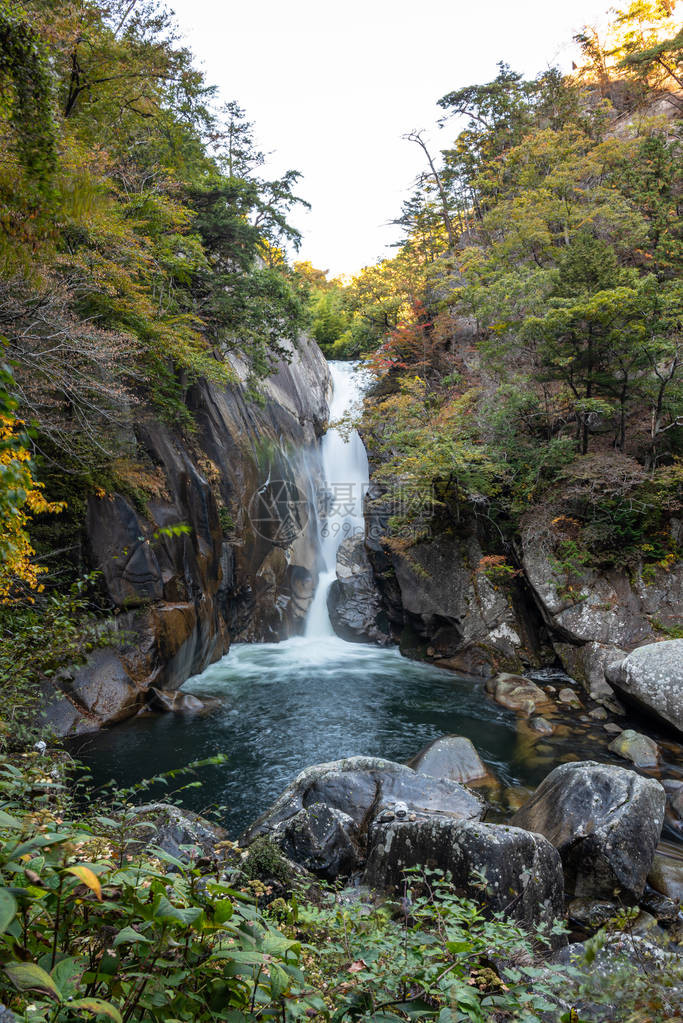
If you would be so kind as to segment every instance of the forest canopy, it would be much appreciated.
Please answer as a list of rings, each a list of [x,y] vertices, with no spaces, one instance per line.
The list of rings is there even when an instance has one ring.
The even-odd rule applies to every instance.
[[[397,219],[404,235],[395,256],[365,269],[347,285],[319,283],[313,308],[317,340],[335,357],[365,357],[377,383],[362,428],[386,487],[408,479],[438,495],[445,515],[468,503],[507,528],[534,505],[545,506],[567,529],[587,560],[626,561],[646,557],[667,564],[677,543],[668,522],[681,507],[683,408],[681,378],[683,355],[683,165],[682,152],[683,42],[675,4],[637,1],[615,14],[603,38],[588,27],[577,38],[584,60],[568,77],[553,68],[528,81],[503,62],[494,80],[449,92],[438,101],[444,135],[451,140],[439,153],[430,151],[421,131],[406,135],[406,142],[421,146],[425,168]]]

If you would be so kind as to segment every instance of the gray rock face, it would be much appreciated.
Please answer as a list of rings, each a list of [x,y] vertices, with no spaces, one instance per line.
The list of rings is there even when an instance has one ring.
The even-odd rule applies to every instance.
[[[313,803],[282,823],[272,836],[287,857],[307,870],[328,880],[333,880],[339,876],[347,876],[357,871],[363,863],[364,854],[357,826],[352,817],[323,803]]]
[[[135,823],[130,833],[133,840],[128,848],[130,852],[139,851],[152,845],[157,846],[178,859],[192,859],[201,856],[214,856],[216,843],[227,839],[227,832],[191,811],[163,803],[150,803],[138,807],[135,812]]]
[[[654,615],[666,626],[675,624],[680,618],[680,608],[683,604],[683,562],[673,566],[668,572],[657,567],[652,578],[644,579],[640,570],[632,576],[624,571],[614,569],[605,571],[587,568],[576,578],[569,580],[555,557],[556,536],[544,510],[537,510],[524,518],[521,527],[524,571],[549,624],[574,644],[614,645],[628,649],[656,638],[649,616]]]
[[[620,733],[609,745],[609,750],[629,760],[637,767],[656,767],[659,760],[659,751],[655,742],[648,737],[629,729]]]
[[[474,745],[468,738],[461,736],[444,736],[435,740],[416,755],[408,765],[418,773],[462,783],[487,777],[489,771],[480,758]]]
[[[613,691],[605,678],[605,667],[619,658],[626,656],[626,651],[611,644],[589,642],[579,646],[555,642],[554,647],[570,676],[578,681],[595,700],[609,699],[613,695]]]
[[[642,895],[664,820],[665,792],[659,783],[622,768],[588,761],[561,765],[553,770],[538,788],[532,797],[511,819],[511,824],[545,836],[558,850],[562,859],[567,893],[571,896],[611,899],[617,887],[622,897],[636,901]]]
[[[375,825],[372,830],[372,844],[364,880],[372,887],[391,888],[401,883],[404,869],[415,866],[445,870],[452,874],[454,886],[461,893],[474,898],[481,898],[473,872],[486,874],[487,888],[483,899],[492,910],[505,912],[511,918],[532,926],[543,923],[550,924],[563,913],[564,891],[561,859],[557,850],[543,837],[515,827],[469,821],[433,819],[410,822],[395,822]]]
[[[329,590],[327,604],[331,623],[337,635],[349,641],[368,641],[383,645],[389,643],[388,625],[382,611],[381,600],[362,537],[350,536],[343,540],[337,553],[336,578]]]
[[[638,704],[683,735],[683,640],[678,639],[645,645],[634,650],[623,659],[609,666],[606,671],[608,679],[623,696]]]
[[[484,803],[476,795],[457,783],[418,774],[407,766],[376,758],[352,757],[346,759],[310,767],[303,771],[283,793],[272,807],[254,823],[240,839],[240,844],[247,845],[260,835],[269,834],[276,842],[284,841],[289,824],[302,810],[317,806],[316,813],[320,814],[320,805],[341,813],[350,819],[364,848],[369,827],[376,818],[384,816],[415,815],[423,818],[433,814],[455,819],[478,819],[483,815]]]
[[[367,511],[366,547],[392,633],[401,638],[401,649],[409,655],[426,654],[443,666],[462,673],[488,678],[502,670],[521,671],[527,662],[540,663],[540,642],[536,631],[537,617],[534,612],[527,616],[523,601],[516,603],[512,596],[494,584],[479,567],[485,552],[478,536],[476,516],[461,522],[458,534],[439,535],[430,540],[418,542],[410,548],[409,557],[388,548],[382,539],[391,532],[387,524],[393,509],[383,504],[379,489],[371,488]]]
[[[128,460],[153,486],[144,515],[121,494],[90,498],[85,522],[91,563],[100,570],[109,600],[121,614],[112,620],[123,638],[106,656],[97,652],[47,695],[49,721],[57,734],[77,734],[122,720],[144,705],[148,689],[173,690],[224,654],[233,639],[279,639],[301,631],[317,576],[317,529],[306,507],[317,440],[328,417],[329,368],[317,345],[304,338],[263,385],[263,404],[248,400],[246,367],[234,360],[237,383],[227,388],[202,380],[188,391],[187,402],[198,428],[191,440],[138,407],[130,431]],[[171,529],[181,523],[189,526],[189,533]],[[262,501],[268,513],[259,519]]]

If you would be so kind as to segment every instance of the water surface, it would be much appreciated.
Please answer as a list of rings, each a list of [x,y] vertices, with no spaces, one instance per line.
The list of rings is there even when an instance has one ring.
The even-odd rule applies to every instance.
[[[203,787],[181,793],[181,802],[199,811],[210,805],[223,805],[221,816],[232,835],[236,835],[275,799],[300,770],[309,765],[358,754],[405,761],[436,737],[447,733],[466,734],[505,784],[536,783],[549,769],[531,770],[520,749],[514,715],[485,696],[481,683],[461,679],[442,669],[403,658],[396,650],[346,642],[334,636],[294,638],[278,644],[236,644],[222,660],[184,685],[182,690],[219,700],[217,709],[203,717],[177,714],[146,715],[85,739],[77,753],[92,769],[97,785],[113,777],[121,787],[220,752],[228,756],[228,764],[202,770]]]

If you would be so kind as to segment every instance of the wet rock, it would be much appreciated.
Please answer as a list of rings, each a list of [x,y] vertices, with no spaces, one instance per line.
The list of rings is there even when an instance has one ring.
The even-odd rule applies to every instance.
[[[669,788],[663,783],[668,794],[669,803],[673,812],[679,819],[683,819],[683,782],[677,782]]]
[[[133,822],[126,821],[126,830],[130,837],[127,849],[130,853],[138,852],[151,846],[157,846],[176,858],[186,860],[195,859],[202,855],[212,857],[216,855],[216,844],[227,840],[227,833],[221,828],[189,810],[163,803],[149,803],[136,808],[133,812]]]
[[[125,498],[118,494],[100,499],[91,499],[88,505],[86,525],[94,557],[102,572],[107,589],[112,600],[120,607],[129,608],[161,599],[163,595],[163,583],[162,574],[155,550],[150,541],[151,531]]]
[[[597,707],[588,712],[588,717],[595,721],[605,721],[608,716],[607,711],[602,707]]]
[[[161,711],[195,714],[204,712],[207,708],[203,701],[191,694],[161,690],[151,687],[148,696],[148,705],[151,709]]]
[[[523,676],[501,673],[491,683],[487,683],[487,688],[493,695],[496,702],[508,708],[529,716],[540,708],[547,708],[552,705],[545,693],[533,682]]]
[[[655,855],[647,880],[656,891],[678,903],[683,903],[683,861],[659,853]]]
[[[630,761],[637,767],[656,767],[659,761],[659,751],[655,742],[648,737],[629,729],[621,732],[609,745],[607,749]]]
[[[613,722],[608,722],[602,726],[605,731],[610,734],[619,734],[622,732],[622,728],[617,724]]]
[[[527,925],[550,924],[563,912],[563,883],[561,862],[556,850],[542,837],[517,828],[479,822],[432,819],[413,822],[378,824],[371,829],[371,846],[365,876],[366,883],[375,888],[390,889],[400,884],[406,868],[417,866],[451,872],[455,888],[461,893],[485,901],[489,907]],[[484,895],[473,883],[473,872],[485,873],[487,884]]]
[[[581,701],[572,689],[566,687],[561,689],[558,698],[561,703],[574,709],[578,709],[582,707]]]
[[[99,570],[108,599],[120,612],[107,624],[116,636],[110,658],[97,651],[62,684],[62,707],[55,691],[48,692],[51,720],[57,734],[78,734],[114,723],[137,712],[150,688],[170,691],[226,653],[232,637],[256,640],[283,638],[300,631],[317,575],[317,526],[305,510],[316,465],[317,440],[328,417],[329,368],[319,348],[303,336],[295,347],[285,342],[286,352],[262,386],[263,402],[249,400],[249,367],[231,356],[236,383],[226,386],[200,379],[187,389],[186,402],[196,427],[190,444],[180,430],[158,420],[149,407],[137,405],[126,430],[125,461],[150,491],[143,514],[122,493],[89,498],[85,524],[91,565]],[[266,474],[278,493],[271,533],[259,532],[252,500],[262,491]],[[262,464],[263,447],[269,447],[268,465]],[[181,522],[190,527],[185,533],[176,529]]]
[[[529,727],[534,731],[541,735],[551,735],[555,730],[555,726],[544,717],[536,716],[529,719]]]
[[[466,819],[478,819],[483,815],[484,804],[481,799],[458,783],[419,774],[407,766],[378,758],[352,757],[314,766],[304,769],[269,809],[246,831],[240,842],[246,845],[260,835],[270,833],[303,809],[319,802],[349,815],[361,834],[365,834],[372,820],[386,811],[396,812],[399,804],[404,804],[407,812],[419,816],[434,814]]]
[[[352,817],[345,813],[321,803],[314,803],[301,810],[275,830],[271,836],[288,858],[316,875],[329,880],[352,874],[362,865],[364,855],[358,829]]]
[[[327,605],[331,623],[337,635],[349,641],[370,641],[384,646],[390,641],[387,622],[382,610],[381,600],[368,557],[363,537],[350,536],[342,541],[337,553],[336,573],[337,578],[328,591]]]
[[[607,678],[625,698],[637,704],[683,734],[683,639],[676,639],[639,647],[622,660],[610,665],[606,670]]]
[[[434,741],[417,754],[408,764],[417,773],[464,783],[477,779],[485,779],[490,772],[480,758],[474,745],[468,738],[461,736],[444,736]]]
[[[611,898],[617,888],[625,899],[637,900],[642,893],[660,835],[664,817],[665,793],[659,783],[622,768],[588,761],[561,765],[553,770],[538,788],[529,802],[511,818],[511,824],[544,835],[559,851],[562,858],[567,894],[578,897]]]
[[[533,789],[523,786],[511,786],[505,789],[503,796],[503,801],[505,806],[510,813],[516,812],[529,801],[533,794]]]

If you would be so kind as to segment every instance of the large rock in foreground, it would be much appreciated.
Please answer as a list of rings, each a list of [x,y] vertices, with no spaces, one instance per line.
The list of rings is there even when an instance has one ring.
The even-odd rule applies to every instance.
[[[420,866],[448,871],[459,893],[478,900],[483,898],[489,907],[529,926],[552,923],[563,913],[564,891],[561,859],[556,849],[543,837],[515,827],[469,821],[432,819],[410,822],[395,821],[388,824],[379,823],[372,828],[372,846],[364,879],[370,886],[387,889],[400,884],[405,868]],[[484,874],[487,882],[485,896],[477,885],[476,873]]]
[[[665,805],[665,792],[659,783],[622,768],[588,761],[561,765],[553,770],[538,788],[531,799],[511,819],[511,824],[545,836],[559,851],[563,863],[566,889],[569,896],[612,897],[618,888],[623,899],[637,900],[642,894],[662,828]]]
[[[665,723],[683,733],[683,638],[650,644],[638,648],[619,661],[607,667],[606,676],[616,689],[628,699],[636,703]]]
[[[328,880],[333,880],[340,876],[347,876],[357,871],[364,861],[364,852],[357,826],[350,815],[321,803],[314,803],[285,821],[270,836],[282,850],[286,857],[311,872]]]
[[[315,811],[319,818],[323,807],[342,813],[348,820],[326,818],[322,829],[332,828],[344,846],[351,834],[353,843],[365,846],[369,827],[375,819],[416,816],[424,817],[435,814],[454,819],[479,819],[483,815],[484,803],[480,798],[458,783],[419,774],[407,766],[378,758],[352,757],[311,767],[301,772],[270,809],[256,821],[240,839],[240,844],[247,845],[260,835],[268,834],[294,858],[297,853],[293,829],[297,827],[296,817],[303,830],[310,830],[314,821],[300,816],[302,810]],[[311,858],[311,849],[321,841],[326,846],[325,857],[327,861],[333,860],[336,854],[325,837],[320,835],[320,824],[315,821],[314,830],[318,833],[313,843],[306,839],[304,860],[316,859],[317,851]],[[332,873],[325,864],[323,871],[328,877]]]

